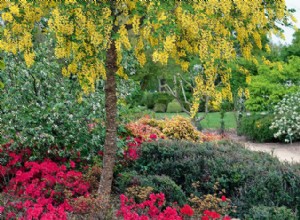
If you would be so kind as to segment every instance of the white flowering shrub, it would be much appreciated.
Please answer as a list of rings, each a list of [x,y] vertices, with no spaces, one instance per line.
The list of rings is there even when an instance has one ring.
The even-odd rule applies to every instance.
[[[286,143],[287,142],[291,142],[295,140],[300,140],[300,92],[296,93],[288,96],[286,96],[275,106],[275,110],[274,112],[275,116],[274,121],[270,127],[270,128],[275,130],[274,136],[275,138],[284,139]]]
[[[15,144],[11,145],[16,148],[23,147],[29,147],[33,150],[31,159],[43,158],[45,154],[55,157],[58,153],[60,157],[67,157],[72,156],[75,151],[81,153],[81,158],[85,158],[89,159],[99,151],[104,143],[104,136],[105,132],[103,124],[105,116],[104,107],[104,96],[103,87],[100,81],[97,84],[96,92],[88,95],[83,94],[77,80],[72,77],[66,78],[61,75],[61,62],[67,62],[62,59],[59,63],[54,59],[53,48],[53,42],[50,40],[45,41],[35,48],[36,56],[36,61],[32,67],[28,69],[20,57],[16,57],[8,54],[3,57],[5,64],[5,68],[0,71],[0,144],[13,140]]]

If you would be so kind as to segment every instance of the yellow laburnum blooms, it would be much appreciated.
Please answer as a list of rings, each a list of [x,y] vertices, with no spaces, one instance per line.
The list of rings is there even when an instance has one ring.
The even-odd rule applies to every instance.
[[[19,16],[20,15],[19,8],[17,5],[13,5],[9,8],[11,13],[12,14],[16,16]]]
[[[4,13],[3,12],[1,16],[3,21],[12,22],[13,20],[13,15],[11,13],[7,12]]]
[[[111,45],[115,45],[116,73],[124,78],[128,77],[123,66],[123,54],[131,53],[142,67],[147,62],[146,54],[152,57],[153,61],[166,65],[170,59],[174,59],[183,71],[187,71],[191,65],[189,57],[198,58],[198,63],[204,68],[195,77],[195,86],[193,90],[194,100],[192,110],[194,115],[198,110],[200,99],[206,95],[212,97],[216,96],[216,81],[221,78],[222,84],[222,98],[230,98],[230,71],[226,70],[225,63],[234,59],[238,55],[256,63],[252,55],[253,39],[258,48],[265,48],[268,52],[269,46],[262,45],[260,37],[273,31],[276,32],[276,22],[283,21],[285,16],[291,16],[291,12],[285,11],[285,0],[268,1],[261,5],[261,0],[221,0],[173,1],[143,1],[139,0],[101,1],[89,1],[69,0],[64,1],[46,0],[35,1],[29,0],[0,1],[1,18],[4,23],[2,36],[0,40],[0,47],[3,51],[16,54],[19,52],[24,55],[24,59],[28,67],[32,66],[35,58],[34,47],[34,34],[43,27],[49,35],[46,37],[53,37],[55,44],[54,52],[57,59],[66,59],[66,65],[62,70],[63,75],[68,76],[72,73],[77,76],[85,93],[95,90],[95,81],[101,77],[106,78],[106,55]],[[246,73],[246,82],[250,83],[250,78]]]
[[[35,54],[32,52],[27,51],[25,52],[24,53],[24,59],[27,66],[27,67],[31,67],[32,66],[34,62]]]

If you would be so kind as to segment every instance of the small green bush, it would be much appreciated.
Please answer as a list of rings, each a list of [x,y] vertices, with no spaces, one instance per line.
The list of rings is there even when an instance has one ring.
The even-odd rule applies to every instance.
[[[166,112],[166,105],[162,103],[156,103],[153,110],[155,111],[153,112],[159,112],[163,113]]]
[[[153,109],[155,104],[154,102],[154,98],[152,93],[148,92],[145,92],[142,99],[141,104],[145,106],[149,109]]]
[[[166,195],[166,200],[170,205],[174,202],[176,202],[180,205],[184,205],[185,204],[187,199],[184,192],[182,191],[181,187],[177,185],[174,181],[167,176],[165,175],[139,175],[135,172],[124,172],[126,173],[121,173],[115,182],[115,185],[118,190],[119,193],[124,193],[128,187],[135,186],[139,186],[146,187],[148,186],[153,188],[153,192],[156,193],[162,192]]]
[[[156,104],[160,103],[158,104],[165,104],[167,107],[168,103],[170,103],[171,102],[173,98],[170,94],[162,92],[155,92],[157,93],[153,93],[153,95],[154,103]]]
[[[174,100],[168,104],[167,108],[167,112],[170,113],[177,113],[182,112],[182,109],[178,101]]]
[[[177,185],[181,187],[187,197],[193,194],[200,197],[209,193],[214,194],[213,188],[216,182],[220,184],[220,189],[225,189],[227,195],[237,207],[237,213],[231,215],[238,217],[243,218],[245,214],[249,214],[249,210],[254,206],[262,205],[271,207],[280,206],[284,206],[295,211],[300,209],[300,176],[299,167],[280,163],[280,161],[268,154],[260,152],[252,152],[237,144],[229,142],[211,143],[205,143],[201,144],[179,141],[158,141],[160,142],[145,143],[142,147],[141,157],[138,159],[131,169],[136,171],[138,175],[165,175],[172,179]],[[191,186],[196,182],[200,182],[200,186],[196,187]]]
[[[286,208],[285,206],[279,207],[275,207],[259,206],[255,206],[250,209],[249,214],[245,216],[245,219],[248,220],[296,220],[296,216],[291,209]]]
[[[184,192],[182,191],[181,187],[176,184],[171,178],[165,175],[150,175],[148,176],[143,176],[141,180],[141,185],[144,186],[149,186],[153,188],[155,193],[163,192],[164,193],[166,197],[166,201],[168,201],[170,205],[171,204],[175,202],[176,202],[180,205],[184,205],[186,203],[186,199],[187,199]]]
[[[272,115],[267,115],[255,114],[248,116],[244,116],[241,120],[237,130],[238,135],[244,135],[248,138],[254,141],[261,142],[268,142],[273,141],[275,140],[274,136],[274,132],[270,127],[273,121],[274,116]]]

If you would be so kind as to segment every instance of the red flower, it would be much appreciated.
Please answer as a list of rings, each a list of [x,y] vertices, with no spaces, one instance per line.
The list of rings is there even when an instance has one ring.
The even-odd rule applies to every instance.
[[[188,205],[187,204],[183,206],[180,211],[181,213],[181,214],[189,216],[192,216],[194,213],[193,209]]]
[[[218,213],[213,211],[205,210],[203,214],[208,217],[211,217],[213,219],[219,219],[220,218],[220,214],[218,214]],[[203,218],[202,216],[202,220],[204,220],[205,220],[205,218],[203,219]]]
[[[221,198],[221,199],[224,203],[227,199],[226,196],[223,195]]]
[[[70,167],[74,169],[76,165],[74,161],[70,160]]]
[[[1,214],[4,210],[4,207],[2,206],[0,206],[0,212]]]
[[[154,140],[157,139],[157,135],[155,134],[150,134],[150,138]]]
[[[230,220],[232,219],[228,216],[225,216],[225,218],[224,216],[222,220]]]

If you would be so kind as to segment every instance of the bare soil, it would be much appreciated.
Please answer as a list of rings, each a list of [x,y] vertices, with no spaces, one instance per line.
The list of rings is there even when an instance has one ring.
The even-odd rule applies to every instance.
[[[258,151],[265,152],[269,153],[275,157],[276,157],[281,161],[285,161],[291,163],[300,163],[300,142],[296,142],[291,144],[287,143],[255,143],[249,140],[248,140],[243,136],[238,136],[234,131],[226,133],[227,137],[232,140],[242,144],[247,148],[253,151]]]

